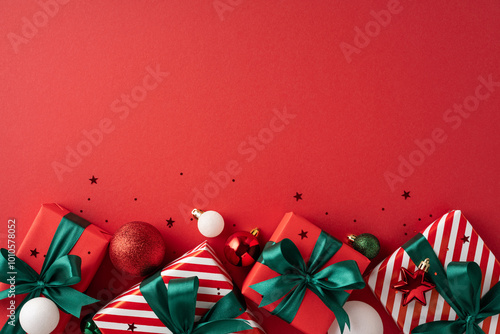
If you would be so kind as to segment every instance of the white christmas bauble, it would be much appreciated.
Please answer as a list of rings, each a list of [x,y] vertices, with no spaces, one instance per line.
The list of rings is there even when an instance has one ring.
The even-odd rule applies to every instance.
[[[218,212],[214,211],[205,211],[199,216],[198,221],[198,228],[201,234],[208,238],[212,238],[218,236],[223,231],[224,227],[224,220],[222,216]]]
[[[47,298],[41,297],[36,297],[25,303],[22,308],[19,315],[19,320],[22,328],[29,334],[49,334],[56,328],[59,322],[59,309],[53,301]]]
[[[346,324],[345,326],[343,334],[383,334],[383,323],[377,311],[369,305],[360,301],[349,301],[345,303],[344,308],[348,315],[350,320],[350,331]],[[335,320],[328,331],[328,334],[340,334],[341,332],[337,320]]]

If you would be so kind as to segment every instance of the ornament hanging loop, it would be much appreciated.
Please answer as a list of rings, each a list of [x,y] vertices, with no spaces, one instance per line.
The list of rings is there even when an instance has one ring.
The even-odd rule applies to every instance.
[[[430,267],[430,259],[428,258],[424,259],[426,260],[421,261],[421,262],[417,268],[427,273]]]
[[[200,217],[204,212],[205,211],[200,210],[195,208],[195,209],[192,210],[191,214],[192,214],[194,218],[199,219]]]

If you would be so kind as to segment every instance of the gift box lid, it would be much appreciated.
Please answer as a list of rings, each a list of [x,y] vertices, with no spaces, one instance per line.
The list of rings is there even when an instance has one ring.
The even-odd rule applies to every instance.
[[[367,277],[367,283],[386,308],[387,312],[392,316],[404,333],[410,333],[411,329],[421,324],[438,320],[454,320],[458,318],[455,312],[435,289],[425,293],[427,304],[426,306],[414,301],[405,306],[401,304],[402,294],[391,288],[392,285],[400,280],[400,268],[406,268],[411,272],[416,271],[416,266],[402,247],[400,247],[388,257],[376,266]],[[485,294],[490,288],[500,280],[500,264],[493,254],[469,222],[462,214],[460,210],[453,210],[442,216],[427,227],[422,233],[429,242],[445,270],[452,261],[474,261],[479,265],[482,271],[482,280],[481,297]],[[487,333],[500,333],[500,326],[497,326],[499,315],[485,319],[479,326]]]

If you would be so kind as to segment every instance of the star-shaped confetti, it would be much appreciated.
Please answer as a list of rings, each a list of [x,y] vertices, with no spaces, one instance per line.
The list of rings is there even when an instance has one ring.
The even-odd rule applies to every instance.
[[[39,253],[36,248],[34,250],[30,250],[31,254],[30,256],[35,256],[33,257],[37,258],[37,256]]]
[[[175,222],[172,218],[171,216],[170,218],[165,221],[167,221],[167,225],[170,229],[172,227],[174,222]]]
[[[405,200],[410,197],[411,197],[410,195],[410,191],[406,192],[408,191],[403,191],[403,194],[400,196],[403,196]]]
[[[469,237],[470,239],[470,236],[466,236],[464,235],[460,240],[465,244],[466,242],[470,242]]]
[[[415,299],[423,305],[426,306],[425,292],[434,289],[436,285],[428,281],[425,277],[425,271],[419,269],[413,273],[405,268],[401,268],[401,272],[402,280],[391,287],[403,293],[402,304],[404,307],[413,300]]]
[[[134,325],[136,324],[134,323],[130,324],[126,324],[128,325],[128,328],[127,331],[131,330],[130,331],[134,332],[134,329],[138,328]]]
[[[92,174],[92,178],[88,179],[91,181],[91,184],[95,184],[93,183],[97,184],[97,182],[98,178],[97,178],[93,175]]]
[[[296,201],[302,200],[302,193],[300,193],[296,192],[296,195],[292,196],[296,199]]]
[[[297,234],[301,237],[301,240],[305,238],[309,238],[308,237],[307,235],[308,231],[301,230],[301,233]]]

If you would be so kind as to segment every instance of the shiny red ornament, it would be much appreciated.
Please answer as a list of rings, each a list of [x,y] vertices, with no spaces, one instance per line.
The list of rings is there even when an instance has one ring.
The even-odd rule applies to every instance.
[[[435,288],[435,284],[429,282],[425,276],[428,270],[429,266],[429,259],[424,260],[426,261],[422,261],[417,270],[413,274],[405,268],[401,268],[401,272],[402,280],[391,287],[403,293],[403,297],[401,302],[404,307],[413,300],[415,299],[423,305],[426,306],[425,292],[426,292]]]
[[[259,243],[257,237],[259,231],[255,228],[251,233],[242,231],[232,234],[226,241],[224,248],[224,253],[226,258],[228,262],[236,266],[248,266],[253,264],[258,258],[261,252]]]
[[[113,237],[110,243],[109,252],[111,261],[116,268],[124,272],[134,276],[146,276],[156,271],[163,261],[166,249],[164,241],[159,231],[153,225],[143,222],[131,222],[120,227]]]

